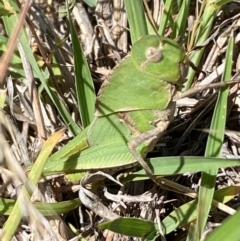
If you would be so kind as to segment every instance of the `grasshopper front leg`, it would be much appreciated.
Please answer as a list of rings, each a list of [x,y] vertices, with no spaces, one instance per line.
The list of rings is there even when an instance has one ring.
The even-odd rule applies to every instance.
[[[149,177],[150,177],[154,182],[156,178],[154,176],[153,172],[144,160],[141,154],[137,151],[137,147],[144,143],[147,145],[151,145],[151,143],[156,141],[158,138],[159,134],[160,134],[165,130],[161,127],[158,127],[146,133],[141,134],[129,142],[128,145],[130,151],[134,156],[138,162],[146,172]]]
[[[155,145],[158,140],[162,135],[169,125],[173,118],[175,109],[175,102],[171,102],[166,110],[162,111],[158,114],[159,118],[152,124],[156,124],[156,128],[153,129],[139,135],[135,137],[135,138],[128,142],[128,146],[130,151],[134,156],[138,162],[146,172],[149,177],[157,184],[159,185],[159,183],[153,172],[147,164],[144,159],[147,153],[153,149]],[[147,147],[147,151],[143,151],[143,153],[140,152],[136,149],[143,144]]]

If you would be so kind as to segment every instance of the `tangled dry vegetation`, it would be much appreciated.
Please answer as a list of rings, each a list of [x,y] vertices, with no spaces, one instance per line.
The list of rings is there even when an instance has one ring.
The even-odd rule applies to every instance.
[[[21,69],[18,64],[10,64],[6,75],[1,85],[1,136],[0,140],[1,152],[1,198],[7,198],[16,199],[17,189],[24,179],[23,167],[36,160],[44,141],[57,130],[65,126],[57,110],[37,79],[35,79],[28,67],[25,55],[18,44],[18,50],[25,70]],[[73,56],[71,42],[68,36],[68,29],[65,16],[59,16],[59,7],[64,5],[64,1],[42,2],[35,1],[30,8],[26,23],[31,48],[41,68],[49,68],[51,83],[57,92],[57,96],[79,126],[81,126],[75,93],[75,86],[73,72]],[[72,17],[93,76],[96,93],[104,80],[110,75],[113,68],[129,53],[131,46],[126,12],[122,1],[99,1],[94,9],[81,2],[77,2],[72,11]],[[180,156],[203,156],[213,112],[217,97],[218,88],[198,92],[178,102],[174,120],[150,156]],[[33,207],[24,197],[21,201],[22,208],[31,215],[23,220],[16,233],[15,240],[78,240],[70,229],[81,231],[86,240],[133,240],[132,238],[121,236],[110,231],[102,231],[96,228],[96,224],[103,220],[84,207],[77,209],[61,216],[44,217],[34,212]],[[239,3],[231,3],[223,8],[216,18],[214,27],[208,40],[201,46],[196,47],[206,49],[196,75],[194,85],[207,85],[219,79],[224,69],[224,60],[226,52],[226,44],[230,35],[234,35],[235,39],[233,57],[233,75],[238,74],[239,68]],[[127,183],[121,190],[124,195],[139,195],[147,200],[150,195],[156,197],[155,202],[135,202],[127,203],[123,206],[104,198],[102,192],[98,193],[107,207],[122,216],[140,217],[145,219],[154,220],[159,216],[161,220],[171,212],[193,198],[168,190],[164,190],[150,181]],[[239,156],[239,127],[239,95],[238,84],[231,87],[228,105],[228,116],[224,142],[221,149],[223,157]],[[46,202],[57,202],[77,197],[78,184],[68,182],[62,177],[38,185],[39,191],[31,200]],[[216,189],[239,184],[239,167],[220,169],[216,183]],[[200,173],[187,173],[180,176],[168,177],[173,181],[197,191],[199,187]],[[228,215],[226,210],[215,209],[210,215],[206,233],[219,225]],[[185,240],[188,227],[182,227],[166,236],[166,240]],[[59,149],[73,137],[70,131],[66,131],[62,139],[55,149]],[[156,21],[160,19],[158,7],[150,1],[149,6]],[[237,195],[228,205],[235,210],[239,204],[239,198]],[[108,191],[117,194],[120,187],[113,185],[108,185]],[[192,27],[194,17],[194,10],[189,17],[188,30]],[[7,216],[0,215],[0,228],[6,223]],[[5,27],[2,21],[1,26],[2,35],[6,36]]]

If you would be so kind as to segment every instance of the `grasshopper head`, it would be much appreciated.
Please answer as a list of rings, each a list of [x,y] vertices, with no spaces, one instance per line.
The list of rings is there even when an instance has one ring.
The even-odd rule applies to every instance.
[[[187,74],[188,68],[188,64],[187,57],[184,51],[177,43],[172,40],[168,38],[161,37],[154,35],[150,35],[148,36],[144,36],[133,45],[131,54],[133,63],[139,71],[143,72],[150,75],[155,76],[161,80],[168,82],[173,84],[180,85],[184,82]]]

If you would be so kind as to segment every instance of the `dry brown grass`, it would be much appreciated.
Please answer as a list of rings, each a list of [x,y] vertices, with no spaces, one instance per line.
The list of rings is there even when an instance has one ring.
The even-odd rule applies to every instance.
[[[25,179],[25,174],[22,167],[34,161],[41,148],[44,141],[58,129],[64,125],[56,109],[45,92],[40,90],[39,80],[32,78],[31,82],[9,75],[9,70],[4,78],[0,94],[5,101],[1,115],[1,136],[0,140],[1,154],[1,197],[15,199],[17,188]],[[129,32],[127,24],[127,17],[123,7],[117,0],[119,6],[113,6],[111,1],[100,1],[96,9],[90,8],[81,3],[77,3],[72,13],[75,24],[91,70],[95,86],[97,90],[113,69],[130,50]],[[56,46],[55,41],[64,37],[67,32],[65,19],[59,20],[57,10],[59,3],[34,3],[29,16],[26,26],[29,32],[29,43],[43,68],[51,67],[54,77],[53,81],[59,98],[72,116],[77,124],[81,125],[74,91],[73,68],[71,41],[67,40],[59,47],[61,51],[55,54],[56,61],[61,67],[61,74],[55,72],[53,60],[49,57]],[[175,118],[162,140],[160,145],[150,154],[151,156],[168,155],[179,155],[194,156],[203,155],[206,143],[207,135],[216,98],[216,90],[210,90],[203,93],[195,94],[178,105]],[[84,225],[79,219],[79,210],[60,216],[45,218],[36,214],[28,202],[23,199],[23,207],[29,211],[32,215],[29,219],[22,222],[15,236],[16,240],[69,240],[74,237],[69,228],[69,222],[77,230],[85,229],[81,234],[88,240],[133,240],[127,237],[121,237],[109,231],[100,231],[94,227],[101,219],[91,212],[82,207],[81,212],[84,219]],[[236,36],[234,56],[234,73],[239,72],[239,35],[238,31],[239,21],[239,4],[233,3],[224,8],[215,23],[215,27],[212,31],[212,36],[206,44],[206,52],[201,64],[198,68],[207,74],[207,77],[199,73],[196,78],[196,83],[208,84],[218,78],[222,69],[221,65],[226,51],[226,42],[232,30]],[[158,196],[158,202],[153,205],[141,203],[126,204],[126,208],[104,199],[106,205],[122,216],[130,216],[146,218],[154,220],[157,213],[162,219],[173,210],[191,199],[170,191],[162,190],[149,181],[133,184],[127,184],[123,189],[124,194],[139,195],[147,191]],[[224,155],[228,154],[239,155],[239,107],[238,86],[233,86],[231,90],[226,136],[222,150]],[[49,202],[57,202],[75,197],[77,195],[71,190],[79,187],[61,178],[39,185],[39,190],[46,196],[36,197],[36,200],[43,200]],[[217,189],[239,183],[239,168],[229,168],[220,170],[217,182]],[[199,174],[189,174],[170,178],[183,185],[198,190]],[[221,222],[225,216],[222,212],[214,210],[209,221],[209,225],[215,225]],[[167,240],[185,240],[186,229],[183,227],[167,237]],[[71,133],[67,131],[61,142],[56,148],[61,148],[71,137]],[[234,208],[239,205],[237,196],[230,205]],[[116,186],[111,186],[109,191],[116,193],[120,189]],[[2,227],[7,217],[1,216],[0,226]],[[4,26],[2,22],[2,33],[5,34]],[[50,239],[50,233],[56,237]]]

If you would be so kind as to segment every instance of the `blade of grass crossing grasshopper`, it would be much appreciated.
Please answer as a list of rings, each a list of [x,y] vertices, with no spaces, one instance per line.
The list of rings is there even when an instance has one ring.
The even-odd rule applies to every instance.
[[[67,8],[67,14],[69,22],[72,40],[73,49],[74,57],[74,66],[75,78],[76,90],[81,116],[83,127],[87,127],[92,121],[94,117],[95,103],[96,97],[93,82],[89,68],[81,46],[75,29],[73,25],[71,17],[68,8],[68,3],[66,0]]]
[[[12,240],[14,234],[17,229],[22,217],[21,209],[21,205],[25,205],[24,204],[20,202],[25,198],[30,199],[32,188],[27,181],[21,190],[17,200],[10,215],[5,224],[3,230],[3,235],[1,238],[2,241],[7,241]],[[46,162],[54,147],[60,139],[64,133],[64,129],[61,130],[57,132],[46,141],[40,153],[29,174],[29,179],[30,183],[36,185],[40,178],[43,169]]]
[[[205,157],[219,157],[220,155],[221,148],[224,137],[224,133],[226,121],[227,107],[227,103],[229,91],[229,87],[221,87],[218,98],[214,112],[210,129],[210,133],[208,137],[206,149],[205,153]],[[195,241],[199,241],[200,239],[207,221],[208,215],[211,208],[212,199],[214,194],[215,180],[218,170],[214,168],[202,173],[202,179],[200,188],[199,192],[198,207],[198,216],[195,228]],[[232,65],[232,60],[233,48],[234,40],[232,35],[229,40],[228,45],[226,56],[226,61],[225,70],[222,79],[224,81],[231,79]]]
[[[133,45],[140,37],[147,35],[148,35],[147,24],[144,11],[143,2],[138,0],[126,0],[124,1],[128,19],[130,29],[130,33],[132,42]]]

